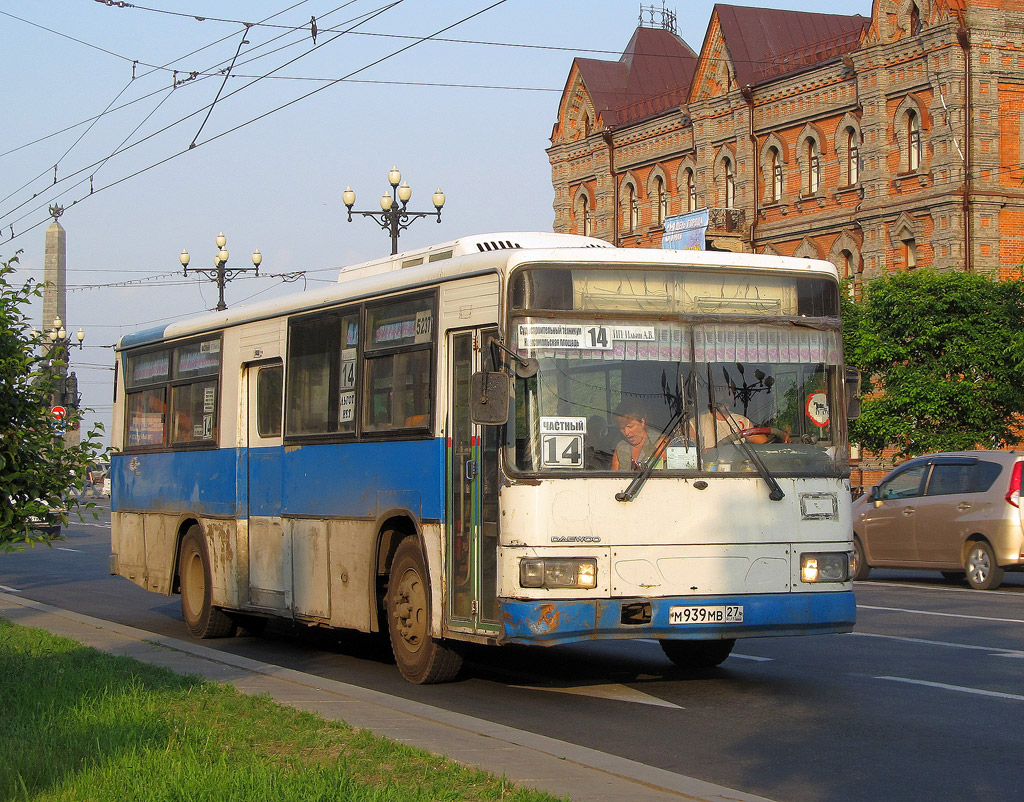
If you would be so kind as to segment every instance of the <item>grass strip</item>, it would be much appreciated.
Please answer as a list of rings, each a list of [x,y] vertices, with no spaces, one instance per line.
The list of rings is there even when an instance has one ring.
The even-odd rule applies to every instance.
[[[0,800],[31,800],[179,802],[288,800],[346,802],[490,802],[553,802],[554,796],[515,786],[509,781],[347,725],[278,705],[267,697],[245,696],[233,688],[98,651],[40,630],[17,626],[0,619]]]

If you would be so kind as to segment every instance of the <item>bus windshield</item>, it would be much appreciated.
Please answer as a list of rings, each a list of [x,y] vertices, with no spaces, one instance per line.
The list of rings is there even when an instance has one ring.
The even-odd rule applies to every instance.
[[[517,379],[515,415],[508,428],[509,462],[518,471],[551,475],[636,472],[646,467],[658,473],[756,472],[755,457],[775,476],[847,476],[849,471],[841,401],[841,343],[838,321],[819,297],[819,315],[799,315],[796,280],[768,276],[774,295],[763,292],[754,305],[740,307],[735,298],[709,299],[719,307],[714,314],[686,307],[685,297],[696,283],[706,292],[708,279],[691,275],[616,270],[603,272],[573,270],[572,287],[563,287],[558,301],[561,311],[530,309],[523,299],[545,284],[535,276],[524,292],[521,280],[512,284],[514,311],[518,301],[524,314],[511,317],[510,338],[518,354],[538,360],[537,375]],[[619,311],[587,310],[580,284],[608,286],[615,282]],[[749,297],[754,278],[747,275],[724,290]],[[660,293],[662,307],[656,317],[639,310]],[[632,281],[635,296],[621,292]],[[669,310],[671,297],[685,301]]]

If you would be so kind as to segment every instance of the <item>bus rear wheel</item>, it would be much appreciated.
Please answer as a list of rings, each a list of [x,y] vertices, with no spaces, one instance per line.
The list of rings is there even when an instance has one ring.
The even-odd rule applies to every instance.
[[[199,525],[192,525],[183,537],[179,554],[179,571],[182,613],[189,633],[195,638],[213,638],[234,636],[236,629],[236,623],[221,609],[212,605],[212,576],[206,540]]]
[[[389,634],[393,653],[400,672],[406,680],[415,684],[427,684],[447,682],[455,678],[462,666],[462,656],[454,648],[431,636],[431,615],[429,586],[423,557],[417,539],[408,536],[398,546],[390,571],[386,602]]]
[[[661,640],[660,644],[666,656],[679,667],[690,669],[698,669],[711,668],[718,666],[728,658],[735,644],[735,639],[722,639],[718,640]]]

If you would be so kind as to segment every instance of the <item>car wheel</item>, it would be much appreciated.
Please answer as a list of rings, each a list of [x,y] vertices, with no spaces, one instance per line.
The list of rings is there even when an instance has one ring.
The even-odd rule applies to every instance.
[[[728,658],[735,644],[735,639],[721,639],[719,640],[660,640],[660,644],[665,655],[678,666],[687,669],[703,669],[716,667]]]
[[[461,653],[443,641],[432,637],[430,624],[431,616],[429,587],[424,561],[418,541],[412,537],[407,537],[399,544],[390,570],[386,602],[388,630],[394,656],[400,672],[405,679],[416,684],[446,683],[456,677],[463,663]]]
[[[997,588],[1002,582],[1005,572],[996,562],[991,546],[986,541],[978,541],[970,544],[965,561],[965,567],[967,582],[972,588],[986,590]]]
[[[234,636],[237,628],[235,622],[220,608],[212,605],[212,577],[206,540],[199,526],[194,524],[186,533],[181,544],[179,562],[179,571],[182,613],[189,632],[195,638],[213,638]]]
[[[866,561],[862,544],[858,536],[854,536],[853,542],[855,557],[855,572],[851,578],[855,581],[859,581],[867,579],[870,574],[871,568]]]

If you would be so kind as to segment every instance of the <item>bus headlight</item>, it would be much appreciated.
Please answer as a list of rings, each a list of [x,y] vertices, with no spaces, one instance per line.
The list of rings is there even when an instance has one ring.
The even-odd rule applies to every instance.
[[[542,559],[524,559],[520,561],[520,585],[525,588],[595,588],[597,583],[597,560],[590,558],[576,559],[558,558],[560,559],[546,558]]]
[[[850,574],[850,554],[846,552],[827,552],[825,553],[807,553],[801,554],[801,581],[806,583],[827,582],[843,582],[848,581]]]

